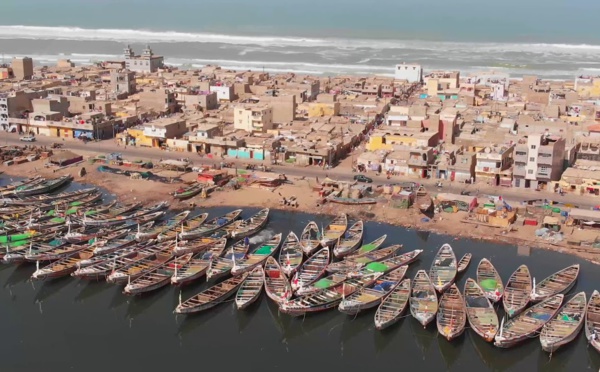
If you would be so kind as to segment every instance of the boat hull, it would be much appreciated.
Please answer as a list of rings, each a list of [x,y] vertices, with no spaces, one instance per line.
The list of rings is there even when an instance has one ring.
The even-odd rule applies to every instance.
[[[126,286],[122,293],[128,295],[138,295],[156,290],[165,286],[169,284],[171,277],[167,277],[163,279],[148,286]]]
[[[188,284],[200,278],[205,275],[211,263],[207,262],[204,268],[191,275],[182,278],[174,277],[171,278],[171,284],[174,285],[180,286]]]

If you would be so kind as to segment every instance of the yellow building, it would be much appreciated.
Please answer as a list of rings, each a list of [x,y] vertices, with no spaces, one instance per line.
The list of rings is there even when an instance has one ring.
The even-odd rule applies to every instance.
[[[308,104],[308,116],[309,118],[329,116],[339,116],[340,110],[340,102],[313,102]]]
[[[416,131],[396,132],[392,132],[381,130],[371,134],[365,148],[368,151],[386,150],[391,151],[396,146],[420,147],[423,146],[436,146],[438,139],[438,132],[420,132]]]
[[[587,79],[583,78],[577,78],[576,80],[575,89],[579,96],[583,98],[595,98],[600,97],[600,78],[591,78]]]

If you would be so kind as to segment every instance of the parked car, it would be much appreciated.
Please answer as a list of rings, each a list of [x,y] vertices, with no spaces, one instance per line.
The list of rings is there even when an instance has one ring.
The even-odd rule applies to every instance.
[[[28,135],[20,137],[20,141],[29,142],[34,142],[36,140],[34,136],[30,135]]]
[[[360,175],[355,175],[354,178],[355,181],[367,183],[372,183],[373,181],[372,179],[363,175],[359,174]]]

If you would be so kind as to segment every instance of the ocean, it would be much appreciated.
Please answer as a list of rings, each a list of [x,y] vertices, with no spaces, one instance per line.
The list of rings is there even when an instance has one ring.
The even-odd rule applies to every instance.
[[[600,35],[597,24],[600,2],[593,0],[532,0],[528,1],[506,0],[500,4],[469,0],[408,0],[404,1],[380,0],[375,4],[357,0],[304,1],[295,3],[276,0],[222,0],[214,2],[185,0],[96,0],[83,2],[75,0],[32,0],[25,2],[9,0],[0,13],[0,52],[6,62],[13,56],[31,56],[39,64],[50,64],[63,57],[77,63],[88,64],[96,61],[121,58],[123,46],[130,44],[139,52],[148,43],[157,54],[165,55],[167,64],[186,67],[199,67],[210,63],[233,69],[328,75],[353,74],[372,74],[393,76],[393,65],[403,62],[420,63],[426,70],[449,69],[468,73],[493,70],[508,73],[515,77],[532,74],[549,79],[571,79],[577,75],[600,75]]]

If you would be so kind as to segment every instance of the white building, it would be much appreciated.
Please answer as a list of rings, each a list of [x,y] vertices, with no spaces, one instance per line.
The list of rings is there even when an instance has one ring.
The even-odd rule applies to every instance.
[[[126,69],[137,72],[144,73],[153,73],[159,70],[158,69],[163,67],[164,61],[164,57],[155,55],[150,47],[148,46],[144,49],[142,55],[135,55],[132,49],[128,45],[124,50]]]
[[[239,105],[234,108],[234,128],[244,130],[248,132],[260,132],[264,133],[268,130],[273,129],[273,111],[272,106],[264,105]]]
[[[406,80],[410,83],[421,82],[423,81],[423,71],[421,66],[417,64],[408,64],[404,63],[402,64],[396,65],[395,72],[395,79],[400,80]]]

